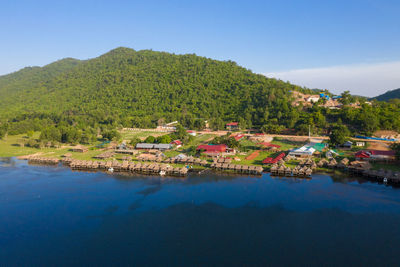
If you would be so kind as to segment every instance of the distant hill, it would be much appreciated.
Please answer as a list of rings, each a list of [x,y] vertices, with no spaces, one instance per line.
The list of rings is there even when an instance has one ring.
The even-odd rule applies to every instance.
[[[107,119],[122,121],[126,125],[152,126],[160,117],[169,120],[198,118],[207,119],[211,118],[226,121],[242,119],[261,125],[264,119],[265,110],[268,109],[268,114],[274,115],[282,105],[287,105],[291,90],[303,90],[299,86],[253,73],[231,61],[219,61],[197,56],[193,54],[179,55],[148,50],[136,51],[129,48],[120,47],[96,58],[84,61],[69,58],[58,61],[43,67],[31,67],[0,77],[0,117],[10,118],[19,114],[43,113],[66,114],[81,114],[96,117],[98,121]]]
[[[400,88],[398,89],[392,90],[380,95],[376,97],[373,98],[376,99],[380,101],[389,101],[389,100],[397,98],[400,99]]]

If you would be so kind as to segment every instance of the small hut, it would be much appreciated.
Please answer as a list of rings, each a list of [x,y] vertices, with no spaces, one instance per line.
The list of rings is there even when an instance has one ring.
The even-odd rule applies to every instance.
[[[84,146],[80,145],[78,145],[74,147],[70,150],[74,152],[84,153],[88,152],[88,148]]]

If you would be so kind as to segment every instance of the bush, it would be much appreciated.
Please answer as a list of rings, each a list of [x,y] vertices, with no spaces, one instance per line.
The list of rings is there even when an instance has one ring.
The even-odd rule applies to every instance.
[[[156,139],[154,136],[148,136],[145,140],[144,142],[147,143],[155,143]]]

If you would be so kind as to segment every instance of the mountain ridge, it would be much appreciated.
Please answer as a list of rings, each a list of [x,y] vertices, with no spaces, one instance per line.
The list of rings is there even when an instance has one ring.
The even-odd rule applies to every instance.
[[[223,121],[243,119],[261,125],[265,120],[264,116],[266,108],[272,116],[277,106],[287,105],[291,90],[301,90],[302,88],[289,83],[256,74],[232,61],[219,61],[191,54],[177,55],[169,53],[144,50],[137,51],[126,47],[118,47],[100,56],[86,60],[67,58],[49,64],[45,66],[21,70],[5,76],[0,76],[0,114],[8,118],[15,114],[53,112],[59,114],[67,112],[107,117],[133,117],[147,121],[139,125],[150,125],[149,120],[153,121],[162,117],[168,120],[182,119],[187,116],[194,118],[219,118]],[[134,125],[134,119],[130,118]]]
[[[396,89],[390,90],[384,93],[373,98],[379,101],[388,101],[392,99],[400,99],[400,88]]]

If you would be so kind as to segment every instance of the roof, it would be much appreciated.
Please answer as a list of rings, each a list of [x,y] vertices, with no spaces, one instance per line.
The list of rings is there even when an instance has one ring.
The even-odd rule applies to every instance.
[[[244,136],[245,138],[245,135],[243,134],[237,134],[239,135],[234,135],[230,136],[232,137],[237,141],[241,140]]]
[[[136,149],[137,148],[152,149],[154,146],[154,144],[148,143],[137,143],[136,145]]]
[[[323,150],[326,146],[326,144],[324,143],[315,143],[312,147],[316,150],[320,152],[324,151]]]
[[[182,142],[179,140],[175,140],[171,142],[171,144],[180,145],[182,145]]]
[[[358,151],[355,155],[356,158],[370,158],[370,154],[368,152],[364,151]]]
[[[372,156],[395,156],[395,151],[391,151],[375,150],[371,150],[369,151],[358,151],[355,155],[355,157],[360,158],[369,158]]]
[[[231,123],[227,123],[226,126],[238,126],[238,122],[229,122]]]
[[[258,144],[266,147],[270,147],[281,148],[281,146],[279,145],[274,144],[267,142],[263,142]]]
[[[290,153],[307,154],[308,154],[312,155],[316,150],[316,149],[310,146],[305,146],[295,149],[291,150]]]
[[[172,145],[170,144],[162,144],[146,143],[138,143],[136,146],[136,148],[141,149],[168,149],[172,148]]]
[[[277,157],[273,158],[272,157],[268,157],[265,159],[264,159],[262,163],[265,164],[274,164],[276,163],[285,157],[285,153],[280,153]]]
[[[227,148],[227,146],[223,144],[219,144],[221,145],[200,145],[195,149],[198,150],[205,150],[207,152],[225,152]]]
[[[154,149],[171,149],[172,147],[172,145],[170,144],[154,144]]]

